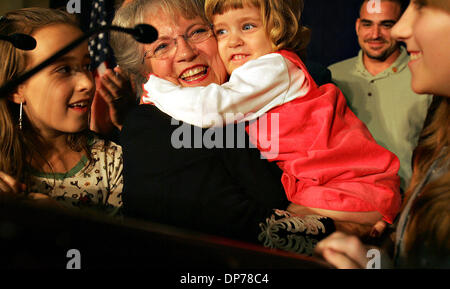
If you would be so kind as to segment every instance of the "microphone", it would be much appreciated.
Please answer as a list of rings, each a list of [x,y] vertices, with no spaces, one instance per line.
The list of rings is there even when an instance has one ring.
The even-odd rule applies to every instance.
[[[0,89],[0,98],[6,96],[16,87],[50,64],[76,47],[85,41],[90,37],[106,31],[111,30],[129,34],[132,35],[135,40],[139,42],[148,44],[154,42],[158,37],[158,32],[153,26],[146,24],[140,24],[132,28],[127,28],[116,26],[103,26],[89,31],[85,34],[76,39],[47,59],[38,65],[17,78],[6,83]]]
[[[146,24],[139,24],[132,28],[126,28],[115,26],[109,26],[110,30],[126,33],[132,35],[135,40],[141,43],[145,43],[146,44],[154,42],[158,37],[158,32],[153,26]]]
[[[32,36],[24,34],[18,33],[17,34],[13,34],[8,36],[6,35],[0,35],[0,40],[4,40],[9,42],[16,48],[23,50],[33,50],[36,46],[36,41]]]
[[[158,32],[153,26],[145,24],[139,24],[135,26],[135,32],[133,36],[137,42],[148,44],[151,43],[157,40],[158,38]]]

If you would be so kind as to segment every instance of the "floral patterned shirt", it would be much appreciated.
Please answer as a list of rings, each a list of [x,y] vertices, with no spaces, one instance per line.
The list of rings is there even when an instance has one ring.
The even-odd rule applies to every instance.
[[[84,155],[77,165],[66,173],[46,173],[35,171],[32,172],[32,181],[30,185],[30,192],[36,192],[48,195],[50,197],[59,201],[65,206],[69,207],[86,208],[96,208],[102,210],[111,215],[116,215],[122,206],[122,200],[123,178],[122,173],[123,167],[122,148],[117,144],[94,137],[91,145],[92,163],[88,165],[88,158]]]

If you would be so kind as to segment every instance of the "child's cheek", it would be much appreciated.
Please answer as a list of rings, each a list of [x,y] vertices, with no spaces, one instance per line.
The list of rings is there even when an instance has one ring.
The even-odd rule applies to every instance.
[[[227,55],[227,50],[225,46],[225,41],[218,40],[218,51],[221,59],[225,66],[228,67],[229,65],[229,57]]]

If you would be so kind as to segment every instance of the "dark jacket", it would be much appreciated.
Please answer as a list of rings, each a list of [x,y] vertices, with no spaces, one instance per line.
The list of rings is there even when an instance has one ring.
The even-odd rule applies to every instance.
[[[120,136],[124,157],[124,188],[123,197],[125,213],[134,217],[217,235],[249,241],[256,241],[260,222],[264,221],[274,208],[284,209],[289,205],[280,180],[282,172],[275,164],[260,158],[260,152],[255,148],[240,149],[236,148],[184,148],[176,149],[172,143],[173,133],[182,128],[180,125],[172,125],[170,117],[161,112],[155,106],[141,105],[129,114]],[[183,128],[193,131],[194,127],[184,124]],[[233,125],[234,139],[237,139],[237,131]],[[195,127],[196,133],[207,131]],[[195,143],[192,134],[190,144]]]

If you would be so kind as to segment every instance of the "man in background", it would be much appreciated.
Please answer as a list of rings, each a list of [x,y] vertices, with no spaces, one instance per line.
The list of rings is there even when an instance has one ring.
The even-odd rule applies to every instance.
[[[428,108],[433,97],[429,95],[418,95],[413,92],[410,85],[411,75],[407,66],[410,59],[406,49],[390,36],[391,29],[400,18],[405,6],[402,0],[363,0],[360,9],[360,16],[356,21],[356,32],[361,50],[356,57],[334,64],[329,67],[332,73],[333,82],[342,90],[352,110],[367,126],[375,139],[378,143],[398,156],[401,164],[399,175],[401,179],[401,187],[404,191],[412,174],[411,164],[412,154],[416,145],[426,117]]]

